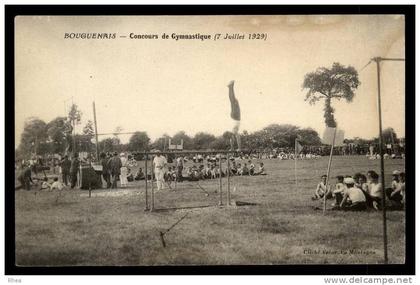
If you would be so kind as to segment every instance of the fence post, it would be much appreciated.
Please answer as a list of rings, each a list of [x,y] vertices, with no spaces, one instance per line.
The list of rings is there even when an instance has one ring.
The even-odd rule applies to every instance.
[[[153,178],[154,174],[153,163],[152,161],[151,177],[151,204],[150,211],[152,212],[154,209],[154,191]]]
[[[223,205],[222,188],[222,156],[223,155],[219,154],[219,206],[221,206]]]
[[[229,207],[231,203],[230,202],[231,199],[230,194],[230,157],[228,152],[227,157],[227,204]]]

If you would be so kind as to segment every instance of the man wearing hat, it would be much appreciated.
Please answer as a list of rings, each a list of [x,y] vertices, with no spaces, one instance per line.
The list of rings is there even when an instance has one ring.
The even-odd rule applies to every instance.
[[[116,189],[117,187],[117,181],[120,174],[121,166],[122,168],[122,163],[120,157],[119,157],[117,152],[114,152],[113,157],[109,159],[108,164],[108,170],[111,176],[111,184],[112,182],[111,188]]]
[[[361,189],[354,187],[355,182],[353,178],[351,177],[347,177],[343,179],[346,186],[344,190],[343,200],[340,204],[340,208],[344,210],[357,211],[365,210],[366,208],[366,199]]]
[[[105,181],[107,186],[105,187],[110,188],[112,184],[111,185],[110,178],[110,174],[108,168],[108,159],[105,153],[101,152],[103,153],[100,153],[100,162],[102,166],[102,176]]]
[[[163,189],[164,181],[165,168],[167,164],[167,161],[165,157],[161,155],[160,151],[158,149],[156,152],[156,156],[154,157],[153,162],[154,171],[157,183],[157,190],[159,190]]]

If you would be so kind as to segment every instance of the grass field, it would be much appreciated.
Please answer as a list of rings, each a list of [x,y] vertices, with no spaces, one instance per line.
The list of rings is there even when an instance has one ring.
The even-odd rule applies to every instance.
[[[85,190],[68,190],[57,199],[57,192],[25,191],[16,191],[16,259],[18,265],[125,265],[256,264],[332,264],[383,263],[382,213],[373,211],[361,212],[348,212],[328,211],[323,216],[321,202],[310,199],[321,174],[326,172],[328,158],[298,161],[298,188],[294,184],[294,161],[264,160],[268,176],[242,177],[233,177],[231,181],[232,200],[250,202],[257,205],[234,207],[217,207],[219,193],[214,193],[218,188],[218,180],[201,181],[200,185],[210,193],[208,197],[192,182],[179,183],[176,191],[164,190],[156,193],[155,212],[144,212],[144,182],[137,182],[125,190],[95,190],[89,199]],[[389,263],[405,263],[405,217],[403,211],[392,211],[387,213],[388,225]],[[334,157],[331,176],[346,175],[373,169],[379,172],[379,161],[371,161],[363,157]],[[385,165],[387,186],[390,180],[390,173],[395,169],[404,169],[404,160],[386,160]],[[165,235],[167,247],[163,249],[158,232],[168,228],[187,213],[187,217]],[[226,179],[223,179],[224,204],[226,200]],[[327,207],[332,208],[330,199]]]

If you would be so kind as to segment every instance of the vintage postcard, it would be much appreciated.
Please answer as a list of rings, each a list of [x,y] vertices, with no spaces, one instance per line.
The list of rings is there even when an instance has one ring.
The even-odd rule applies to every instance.
[[[406,78],[406,19],[404,14],[319,15],[148,15],[136,16],[74,15],[19,15],[14,19],[15,153],[15,263],[16,267],[248,265],[315,265],[406,264],[406,206],[410,196],[405,191],[406,169]]]

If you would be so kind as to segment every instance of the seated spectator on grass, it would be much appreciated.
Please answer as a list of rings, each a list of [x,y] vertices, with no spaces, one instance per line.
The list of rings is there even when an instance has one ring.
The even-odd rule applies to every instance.
[[[126,178],[128,182],[133,182],[134,180],[133,173],[132,173],[130,168],[128,168],[128,170]]]
[[[379,210],[381,206],[382,200],[382,185],[379,181],[379,176],[375,171],[371,170],[367,172],[368,176],[368,180],[371,182],[369,183],[368,184],[368,189],[367,194],[368,192],[368,197],[367,202],[368,206],[372,206],[375,210]]]
[[[244,175],[249,175],[249,170],[247,164],[248,163],[244,163],[242,167],[239,171],[239,175],[243,176]]]
[[[210,168],[210,172],[211,176],[210,177],[211,179],[215,179],[217,177],[216,168],[215,164],[212,163]]]
[[[41,190],[49,190],[51,188],[51,184],[49,182],[48,184],[48,179],[46,176],[44,179],[43,177],[43,181],[41,185]]]
[[[405,193],[405,172],[401,172],[400,175],[400,183],[402,199],[402,203],[405,204],[405,196],[406,198]]]
[[[55,189],[59,190],[63,190],[65,186],[64,185],[62,182],[58,181],[58,178],[56,177],[55,176],[54,181],[51,185],[51,190],[55,190]]]
[[[321,180],[318,184],[315,190],[314,197],[313,195],[312,200],[315,200],[323,198],[324,196],[325,195],[329,193],[329,191],[327,188],[326,182],[327,180],[327,175],[323,175],[321,176]]]
[[[353,178],[347,176],[344,180],[345,187],[344,192],[343,198],[341,202],[339,207],[341,210],[350,211],[357,211],[366,210],[366,200],[365,196],[360,188],[354,187],[355,182]]]
[[[192,167],[187,167],[186,174],[186,175],[189,180],[192,176]]]
[[[255,174],[256,175],[267,175],[265,172],[264,164],[262,161],[259,165],[258,173],[257,171]]]
[[[248,161],[249,165],[249,175],[254,175],[255,171],[255,166],[252,162],[251,160]]]
[[[364,174],[358,173],[356,173],[353,177],[354,181],[355,179],[355,184],[354,186],[360,189],[366,193],[368,192],[368,189],[367,178]]]
[[[333,191],[333,196],[335,197],[336,201],[334,205],[340,205],[340,204],[342,200],[343,199],[345,186],[343,182],[344,182],[344,177],[340,175],[340,176],[335,177],[337,178],[337,183],[335,184],[335,188]]]
[[[198,168],[195,165],[191,168],[190,181],[196,181],[200,180],[200,172]]]
[[[231,175],[236,175],[238,171],[237,166],[235,161],[233,161],[231,167],[230,165],[230,169]]]
[[[400,179],[400,172],[396,170],[396,171],[393,172],[393,179],[391,183],[391,187],[386,189],[386,195],[393,205],[394,206],[401,206],[402,204],[403,197],[402,192],[402,185]],[[404,180],[404,189],[405,187],[405,178]]]
[[[392,174],[392,179],[391,186],[392,190],[396,190],[399,186],[399,181],[400,183],[399,179],[400,171],[396,170],[394,170]]]
[[[143,168],[139,168],[135,175],[134,179],[137,181],[142,180],[146,179],[145,178],[145,176],[142,169]]]

